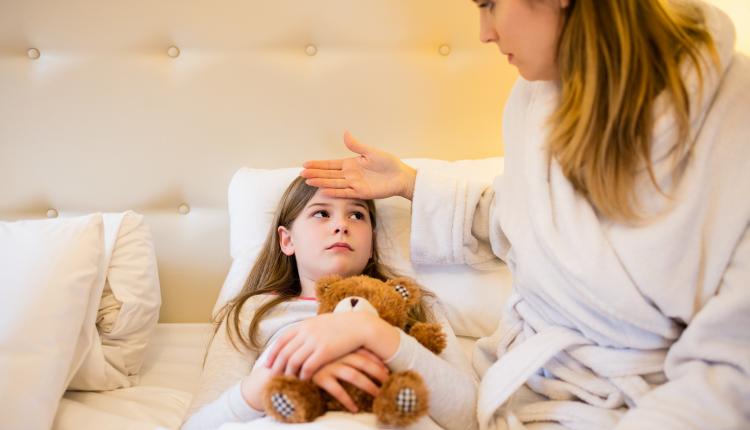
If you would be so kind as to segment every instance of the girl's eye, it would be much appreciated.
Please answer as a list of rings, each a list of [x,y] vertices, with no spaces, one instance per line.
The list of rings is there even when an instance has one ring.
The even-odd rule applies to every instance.
[[[324,210],[319,210],[313,213],[313,217],[318,218],[328,217],[329,216],[328,211]]]
[[[365,218],[365,217],[364,213],[360,212],[356,211],[358,212],[353,212],[351,216],[354,219],[360,220],[364,220]]]

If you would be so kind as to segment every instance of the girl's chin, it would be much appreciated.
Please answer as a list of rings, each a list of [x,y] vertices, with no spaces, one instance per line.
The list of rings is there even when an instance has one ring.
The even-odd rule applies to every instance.
[[[327,273],[329,275],[336,275],[340,276],[344,278],[352,276],[361,275],[363,268],[359,269],[359,270],[351,268],[349,265],[345,267],[334,267],[330,269]]]

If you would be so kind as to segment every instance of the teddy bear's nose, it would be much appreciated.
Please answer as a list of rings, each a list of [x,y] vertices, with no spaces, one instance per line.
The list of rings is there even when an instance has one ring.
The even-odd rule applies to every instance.
[[[358,302],[358,299],[356,298],[351,298],[350,301],[352,307],[355,307]]]

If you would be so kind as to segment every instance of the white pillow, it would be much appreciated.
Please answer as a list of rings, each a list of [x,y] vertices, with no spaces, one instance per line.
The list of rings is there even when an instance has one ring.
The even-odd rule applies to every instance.
[[[90,216],[51,220],[0,222],[0,323],[0,415],[3,428],[50,428],[59,402],[68,383],[79,366],[90,346],[91,336],[104,281],[103,223],[101,213]]]
[[[375,201],[378,214],[377,237],[381,260],[402,274],[416,278],[422,285],[436,293],[446,308],[451,325],[458,336],[481,337],[491,334],[498,324],[501,308],[511,288],[511,275],[506,265],[500,263],[489,270],[480,271],[464,265],[423,267],[411,265],[409,253],[411,203],[399,196]],[[229,187],[228,200],[230,223],[230,251],[233,261],[214,308],[214,313],[239,293],[265,240],[281,195],[288,185],[300,172],[299,168],[275,169],[271,170],[242,168],[234,174]],[[417,169],[424,168],[435,169],[446,175],[459,176],[485,182],[490,185],[494,177],[503,172],[503,158],[489,158],[477,160],[448,161],[428,159],[403,160]]]
[[[67,389],[75,390],[110,390],[134,385],[137,381],[137,375],[143,362],[145,350],[158,320],[161,300],[156,257],[150,230],[143,220],[143,216],[132,211],[103,214],[105,232],[104,247],[107,259],[106,281],[98,308],[96,328],[92,333],[92,347]]]

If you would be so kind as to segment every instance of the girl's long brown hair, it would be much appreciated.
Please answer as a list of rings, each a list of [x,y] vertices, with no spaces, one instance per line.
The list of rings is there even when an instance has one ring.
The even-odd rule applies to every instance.
[[[687,59],[697,71],[700,85],[703,81],[702,67],[706,66],[701,50],[706,47],[716,66],[719,59],[713,40],[706,27],[702,11],[695,5],[658,0],[572,0],[565,10],[557,55],[561,86],[560,104],[549,121],[554,124],[548,144],[550,158],[556,159],[566,177],[591,203],[601,215],[619,221],[636,221],[641,218],[635,187],[636,172],[645,167],[654,186],[662,194],[654,174],[651,157],[652,132],[654,125],[654,103],[659,93],[666,92],[671,100],[679,134],[674,154],[681,154],[690,148],[689,134],[690,96],[680,71],[681,64]]]
[[[297,177],[286,189],[280,201],[272,224],[260,253],[240,293],[217,313],[214,319],[215,331],[226,318],[226,330],[231,343],[236,349],[240,349],[237,340],[245,348],[258,351],[263,347],[258,340],[258,326],[263,317],[275,306],[300,296],[301,288],[294,255],[288,256],[281,252],[277,230],[280,225],[290,229],[294,221],[318,189],[306,184],[304,178]],[[381,280],[385,280],[398,276],[394,271],[381,263],[377,248],[375,231],[377,215],[373,200],[365,200],[373,229],[372,254],[362,274]],[[262,294],[268,294],[276,296],[266,301],[255,311],[247,332],[241,330],[240,311],[249,298]],[[421,304],[414,308],[409,316],[411,322],[427,320],[428,312]],[[432,296],[429,292],[423,290],[423,296]]]

